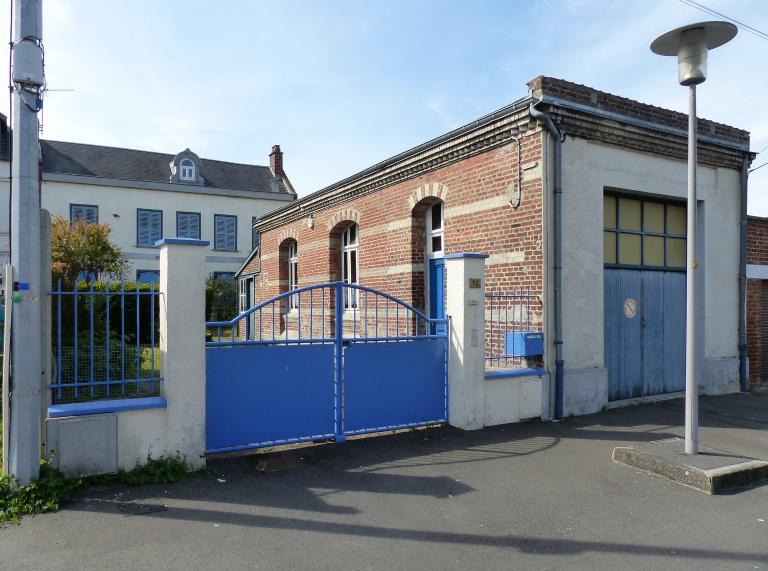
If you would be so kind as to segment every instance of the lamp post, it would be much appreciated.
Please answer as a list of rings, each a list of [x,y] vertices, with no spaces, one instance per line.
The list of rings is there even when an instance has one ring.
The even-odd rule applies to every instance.
[[[698,267],[695,255],[696,241],[696,218],[697,202],[696,193],[697,141],[696,86],[706,80],[708,50],[719,47],[734,38],[738,28],[729,22],[714,21],[694,24],[675,29],[660,36],[651,44],[651,50],[658,55],[678,56],[678,79],[680,84],[689,87],[687,227],[686,244],[687,248],[686,279],[686,395],[685,418],[685,454],[698,454],[699,443],[698,432],[698,350],[696,335],[697,329],[697,302],[696,271]]]

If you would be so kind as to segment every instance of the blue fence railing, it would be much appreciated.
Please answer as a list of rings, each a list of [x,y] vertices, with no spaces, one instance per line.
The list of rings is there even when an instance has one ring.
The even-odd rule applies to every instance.
[[[159,345],[159,292],[156,284],[112,283],[78,283],[71,289],[63,289],[59,281],[56,290],[49,293],[52,299],[53,332],[54,382],[49,384],[53,404],[160,395],[162,381]]]
[[[241,344],[279,344],[332,343],[342,341],[390,342],[418,338],[445,338],[446,319],[430,319],[417,309],[392,296],[369,287],[341,282],[333,282],[303,287],[284,293],[244,311],[231,320],[207,322],[207,346]],[[344,303],[351,299],[355,300],[354,304]]]
[[[531,366],[529,360],[538,359],[543,355],[543,334],[538,330],[536,315],[541,315],[537,296],[531,294],[530,289],[514,288],[493,288],[486,291],[485,302],[486,369],[513,368],[523,366]]]

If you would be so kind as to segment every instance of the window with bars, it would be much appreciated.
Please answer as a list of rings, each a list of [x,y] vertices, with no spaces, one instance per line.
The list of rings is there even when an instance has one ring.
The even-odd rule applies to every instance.
[[[214,248],[217,250],[224,250],[233,251],[237,250],[237,217],[233,215],[222,215],[216,214],[214,217],[215,234],[214,239]]]
[[[76,204],[70,204],[70,221],[74,222],[77,220],[81,220],[87,223],[91,223],[95,224],[98,223],[98,206],[94,205]]]
[[[605,194],[604,199],[604,263],[608,266],[622,266],[680,270],[684,269],[686,264],[686,206],[678,203],[641,199],[610,194]]]
[[[156,242],[162,238],[162,210],[137,209],[137,246],[154,247]]]
[[[178,211],[176,214],[176,233],[177,237],[183,238],[200,239],[200,223],[201,217],[200,213]]]
[[[352,224],[343,231],[341,237],[341,277],[343,282],[358,285],[358,225]],[[358,290],[345,288],[344,293],[344,309],[351,309],[357,307]]]

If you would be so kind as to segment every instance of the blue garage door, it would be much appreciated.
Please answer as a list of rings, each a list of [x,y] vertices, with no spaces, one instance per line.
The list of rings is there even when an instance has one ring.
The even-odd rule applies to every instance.
[[[685,207],[678,203],[646,200],[624,195],[606,194],[604,198],[604,333],[605,365],[608,371],[610,401],[682,391],[685,385],[685,301],[686,297],[685,254]]]

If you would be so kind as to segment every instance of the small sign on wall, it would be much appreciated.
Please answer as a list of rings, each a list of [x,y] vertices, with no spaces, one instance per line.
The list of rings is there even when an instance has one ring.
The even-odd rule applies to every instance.
[[[637,313],[637,301],[630,297],[625,300],[624,305],[624,313],[626,318],[631,319],[635,317]]]
[[[481,287],[481,279],[479,278],[469,278],[469,288],[472,289],[480,289]]]

